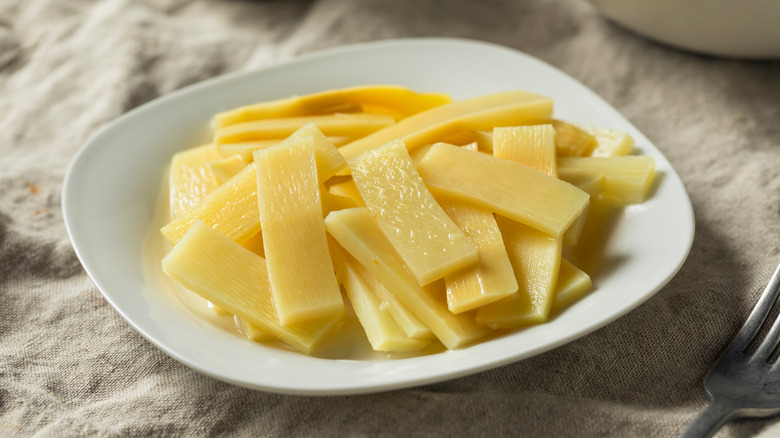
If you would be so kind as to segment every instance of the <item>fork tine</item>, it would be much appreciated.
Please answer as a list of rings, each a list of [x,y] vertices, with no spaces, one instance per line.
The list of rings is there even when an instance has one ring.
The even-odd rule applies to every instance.
[[[742,327],[729,345],[728,349],[737,349],[744,352],[759,330],[770,311],[780,292],[780,266],[778,266],[768,284]],[[777,322],[775,322],[767,339],[773,339],[772,344],[776,343],[780,329]],[[761,346],[762,354],[765,348],[769,343],[765,342]],[[774,344],[766,354],[770,354],[774,346]]]
[[[780,337],[780,316],[774,321],[770,330],[755,352],[755,356],[765,359],[768,359],[774,350]],[[768,307],[771,308],[780,293],[780,275],[777,274],[780,272],[780,266],[773,277],[768,284],[766,289],[763,294],[772,295],[772,300]]]

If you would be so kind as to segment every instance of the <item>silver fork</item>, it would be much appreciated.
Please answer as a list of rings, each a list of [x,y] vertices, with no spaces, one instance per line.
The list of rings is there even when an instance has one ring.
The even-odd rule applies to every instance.
[[[681,434],[679,438],[710,437],[726,422],[740,417],[767,417],[780,412],[780,360],[770,364],[769,359],[780,338],[780,317],[774,321],[769,331],[754,353],[750,354],[746,353],[746,349],[759,332],[780,293],[780,266],[779,266],[743,326],[704,378],[704,388],[710,404]]]

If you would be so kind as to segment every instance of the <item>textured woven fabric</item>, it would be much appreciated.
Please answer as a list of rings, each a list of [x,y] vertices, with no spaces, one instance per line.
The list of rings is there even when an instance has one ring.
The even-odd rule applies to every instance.
[[[604,20],[584,0],[474,1],[354,0],[278,1],[220,0],[3,0],[0,9],[0,436],[578,436],[583,437],[674,436],[706,405],[701,377],[741,324],[780,259],[780,63],[728,60],[681,52],[647,41]],[[202,375],[173,360],[142,338],[106,303],[77,260],[64,227],[60,205],[63,176],[72,157],[90,135],[125,112],[160,95],[223,73],[257,68],[315,50],[360,41],[413,36],[452,36],[491,41],[524,51],[558,67],[603,96],[653,141],[681,176],[696,212],[696,235],[689,258],[677,276],[649,301],[615,322],[579,340],[533,358],[468,377],[423,387],[378,394],[321,398],[278,395],[241,388]],[[744,420],[727,425],[719,437],[780,436],[778,420]]]

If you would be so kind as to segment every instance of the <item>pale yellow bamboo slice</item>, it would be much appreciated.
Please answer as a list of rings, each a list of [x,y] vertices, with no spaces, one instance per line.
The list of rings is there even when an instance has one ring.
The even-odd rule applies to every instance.
[[[352,264],[349,260],[345,265],[344,279],[343,284],[356,315],[374,351],[389,351],[402,352],[417,351],[428,345],[430,341],[426,339],[412,338],[406,335],[397,324],[389,312],[384,309],[382,302]]]
[[[449,310],[456,314],[472,310],[515,294],[519,288],[499,230],[493,214],[489,211],[459,202],[438,198],[441,207],[477,248],[479,259],[477,264],[460,270],[445,277],[446,293]]]
[[[387,240],[371,217],[367,209],[363,207],[332,212],[325,220],[327,230],[340,244],[348,252],[379,279],[399,300],[409,310],[421,321],[428,326],[445,347],[453,349],[469,344],[485,336],[488,331],[474,323],[473,319],[464,314],[454,315],[447,309],[446,302],[438,300],[421,287],[406,269]]]
[[[655,171],[655,159],[650,156],[627,156],[623,157],[561,157],[558,163],[558,171],[561,179],[566,180],[588,176],[594,177],[602,174],[605,178],[603,195],[611,197],[622,204],[631,204],[644,202],[654,179]]]
[[[268,267],[269,280],[278,318],[283,326],[343,312],[344,305],[329,253],[322,213],[314,141],[311,137],[289,139],[279,145],[254,152],[254,156],[257,169],[258,204],[263,232],[264,251]]]
[[[552,100],[526,91],[506,91],[450,103],[422,112],[339,148],[348,161],[363,152],[377,148],[397,139],[402,139],[409,151],[427,144],[431,144],[447,136],[465,130],[482,130],[491,129],[496,126],[505,126],[540,123],[548,120],[552,113]]]
[[[361,264],[357,262],[353,264],[363,278],[382,302],[383,307],[393,318],[406,335],[413,338],[430,339],[435,337],[431,330],[407,309],[377,278],[374,274],[373,274]]]
[[[499,216],[497,219],[518,286],[517,293],[498,302],[482,307],[477,313],[477,321],[493,328],[512,328],[546,321],[550,312],[557,282],[562,251],[562,239],[554,239],[537,230]],[[523,164],[551,176],[556,176],[556,133],[552,125],[541,125],[493,129],[494,156]]]
[[[192,225],[197,221],[202,221],[236,242],[242,243],[261,230],[257,205],[257,183],[255,165],[252,163],[213,192],[194,208],[183,215],[173,220],[161,228],[161,232],[170,243],[176,244]]]
[[[334,316],[283,327],[278,323],[269,286],[266,264],[264,259],[237,244],[202,222],[197,222],[162,260],[163,271],[172,278],[199,295],[263,330],[272,334],[298,350],[307,353],[313,352],[338,323],[339,317]]]
[[[560,267],[558,280],[552,307],[552,312],[558,312],[587,293],[592,289],[592,281],[589,275],[564,258],[562,258]]]
[[[596,138],[588,132],[573,124],[559,120],[553,120],[551,121],[556,133],[556,150],[558,156],[587,156],[591,154],[598,145]]]
[[[315,124],[310,122],[306,124],[292,134],[288,137],[292,139],[308,137],[312,137],[315,154],[318,180],[321,184],[347,165],[346,161],[330,140],[322,132]]]
[[[372,217],[418,282],[422,286],[478,261],[478,253],[475,246],[447,215],[428,191],[402,141],[396,140],[386,145],[353,158],[349,163],[353,179],[364,202]]]
[[[530,126],[510,127],[498,127],[493,130],[493,155],[497,158],[513,161],[553,177],[557,177],[556,154],[556,131],[551,124],[543,124]]]
[[[369,85],[333,90],[259,103],[242,107],[217,114],[214,118],[214,127],[219,128],[239,123],[263,119],[301,116],[320,113],[329,112],[341,105],[350,104],[380,108],[386,112],[395,114],[398,119],[450,102],[450,98],[446,94],[428,93],[417,93],[403,87],[392,85]]]
[[[239,155],[248,162],[253,162],[253,152],[256,150],[263,149],[277,144],[281,142],[281,139],[274,139],[272,140],[262,140],[253,142],[231,143],[219,145],[219,149],[223,156]],[[349,142],[355,140],[350,137],[327,137],[333,146],[338,147],[348,143]]]
[[[387,115],[364,113],[344,114],[294,117],[279,119],[269,119],[237,124],[215,130],[214,143],[218,145],[243,142],[276,139],[284,139],[308,123],[313,123],[327,136],[362,137],[395,123],[394,119]]]
[[[484,306],[477,310],[476,321],[494,329],[499,328],[514,328],[541,323],[547,320],[550,312],[559,270],[562,251],[562,239],[553,239],[533,229],[498,215],[496,219],[502,234],[509,258],[512,264],[519,287],[517,294],[494,303]]]
[[[172,221],[162,228],[161,233],[174,245],[196,220],[201,220],[241,244],[260,230],[260,220],[257,208],[257,188],[256,167],[253,162],[244,169],[211,193],[208,197],[186,214]],[[302,138],[310,138],[314,141],[317,167],[316,176],[321,183],[347,164],[336,148],[319,131],[316,126],[307,124],[290,136],[292,142]]]
[[[578,125],[578,127],[591,135],[596,139],[597,145],[593,150],[590,155],[596,157],[608,157],[625,156],[631,154],[633,150],[635,142],[631,135],[626,132],[618,130],[582,125]]]
[[[587,204],[589,195],[570,184],[517,163],[485,154],[472,152],[455,146],[436,145],[431,147],[417,164],[417,169],[431,192],[474,204],[535,228],[557,239],[581,213]]]
[[[211,172],[207,165],[209,161],[221,159],[220,151],[211,143],[176,153],[172,158],[169,173],[169,195],[171,220],[179,217],[186,213],[197,205],[219,186],[219,183]]]
[[[206,163],[208,167],[220,185],[222,184],[237,174],[246,167],[249,163],[239,155],[233,155],[218,160],[210,161]]]

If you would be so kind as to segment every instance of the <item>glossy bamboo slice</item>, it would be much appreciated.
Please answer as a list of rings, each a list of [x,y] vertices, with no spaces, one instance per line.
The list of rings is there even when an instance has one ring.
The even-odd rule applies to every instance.
[[[169,195],[171,220],[181,216],[196,206],[219,186],[219,182],[208,167],[207,163],[221,158],[219,150],[211,143],[176,153],[172,158],[169,170]]]
[[[440,207],[421,179],[402,141],[397,140],[384,146],[357,156],[350,163],[353,179],[366,207],[381,230],[417,281],[422,286],[478,261],[478,252],[474,245]]]
[[[633,138],[627,132],[611,129],[582,125],[577,126],[592,135],[596,139],[597,145],[589,156],[600,157],[606,157],[625,156],[632,153],[635,143]]]
[[[598,144],[596,138],[588,132],[573,124],[559,120],[551,120],[556,133],[556,151],[558,156],[586,156],[591,154]]]
[[[446,293],[449,310],[456,314],[472,310],[517,293],[518,286],[501,234],[493,214],[489,211],[459,202],[439,198],[438,201],[442,208],[477,248],[479,259],[478,263],[460,270],[445,277]]]
[[[417,351],[429,344],[430,340],[410,337],[398,326],[389,312],[385,310],[381,301],[369,285],[354,266],[357,262],[353,259],[346,262],[344,266],[345,270],[343,284],[356,315],[374,351],[403,352]]]
[[[570,184],[518,163],[477,152],[469,151],[459,147],[444,145],[433,145],[417,163],[417,169],[432,193],[474,204],[535,228],[557,239],[581,213],[588,202],[588,194]]]
[[[428,339],[435,338],[431,330],[407,309],[377,278],[376,276],[367,269],[361,263],[355,263],[355,267],[374,292],[382,302],[383,307],[388,311],[400,328],[405,332],[407,336],[414,338]]]
[[[283,326],[343,312],[344,304],[334,272],[326,237],[315,156],[315,143],[311,137],[290,138],[282,144],[254,152],[256,166],[259,214],[263,235],[264,250],[268,268],[269,280],[278,318]]]
[[[644,202],[654,179],[655,173],[655,159],[650,156],[626,156],[624,157],[562,157],[558,163],[558,169],[561,179],[572,180],[576,178],[604,176],[604,188],[603,195],[614,198],[618,202],[624,204],[631,204]]]
[[[242,243],[260,231],[259,213],[257,207],[257,185],[255,164],[252,163],[205,198],[202,202],[182,216],[176,218],[161,228],[161,233],[171,244],[176,244],[196,221],[201,221],[238,243]]]

